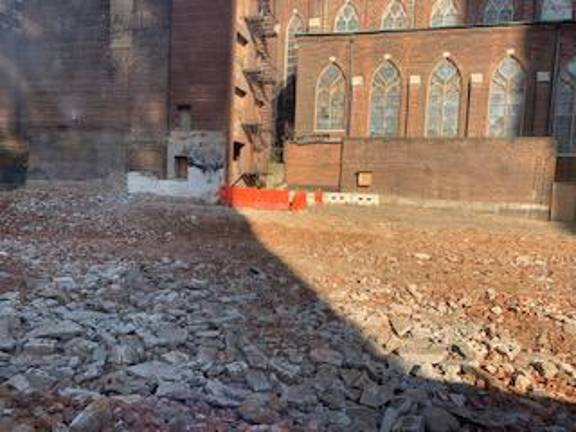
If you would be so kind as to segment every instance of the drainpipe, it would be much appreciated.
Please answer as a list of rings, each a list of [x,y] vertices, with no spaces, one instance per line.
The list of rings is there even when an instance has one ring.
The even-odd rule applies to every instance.
[[[168,7],[168,38],[167,69],[167,81],[166,83],[167,87],[166,108],[166,134],[167,146],[165,154],[164,169],[166,173],[165,177],[168,177],[168,164],[172,161],[168,161],[168,156],[170,153],[168,147],[170,144],[171,127],[173,110],[172,109],[172,73],[173,67],[172,63],[173,53],[173,15],[174,11],[173,0],[170,0]]]
[[[353,98],[353,58],[352,60],[353,42],[354,44],[353,36],[350,36],[348,40],[349,40],[348,49],[348,90],[347,105],[346,109],[347,113],[346,124],[346,137],[350,137],[351,131],[352,116]]]
[[[560,69],[559,65],[560,59],[560,35],[561,27],[558,23],[555,26],[555,38],[554,55],[554,59],[552,67],[551,81],[551,88],[549,100],[548,121],[548,133],[553,136],[554,130],[554,107],[556,98],[558,77]]]
[[[230,33],[228,42],[229,46],[228,74],[227,111],[226,140],[224,172],[225,186],[230,186],[233,182],[231,168],[233,156],[234,136],[234,110],[233,106],[234,102],[234,79],[236,48],[235,40],[236,36],[236,22],[238,10],[237,7],[237,0],[230,0],[230,21],[228,25]]]

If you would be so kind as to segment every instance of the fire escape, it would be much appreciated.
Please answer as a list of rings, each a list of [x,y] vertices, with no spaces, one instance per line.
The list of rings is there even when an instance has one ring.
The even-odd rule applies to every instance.
[[[260,111],[260,119],[246,120],[242,125],[244,130],[251,140],[257,153],[271,148],[274,141],[274,121],[273,104],[276,81],[276,71],[272,64],[270,48],[270,39],[277,36],[275,28],[276,21],[269,9],[261,7],[257,13],[245,18],[249,30],[255,45],[255,62],[243,71],[253,93]]]

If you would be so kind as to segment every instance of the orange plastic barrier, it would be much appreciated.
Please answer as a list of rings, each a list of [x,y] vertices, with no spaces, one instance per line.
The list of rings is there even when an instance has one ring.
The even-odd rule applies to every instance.
[[[290,199],[290,192],[283,190],[259,189],[255,188],[235,187],[222,187],[220,191],[220,201],[224,204],[233,208],[248,208],[266,210],[303,210],[306,206],[306,195],[300,191],[296,193],[292,201]]]

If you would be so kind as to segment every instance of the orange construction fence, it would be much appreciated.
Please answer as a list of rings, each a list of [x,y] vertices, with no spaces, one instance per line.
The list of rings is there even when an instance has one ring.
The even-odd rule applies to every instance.
[[[292,192],[285,190],[262,189],[243,187],[227,187],[225,186],[220,189],[220,201],[225,205],[235,208],[248,208],[266,210],[301,210],[307,207],[306,192]]]

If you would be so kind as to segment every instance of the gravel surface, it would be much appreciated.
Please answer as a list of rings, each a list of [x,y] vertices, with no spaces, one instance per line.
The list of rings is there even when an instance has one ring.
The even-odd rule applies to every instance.
[[[322,208],[300,213],[238,212],[184,201],[144,197],[136,198],[87,185],[60,185],[0,193],[0,431],[55,431],[62,432],[129,431],[555,431],[576,431],[576,238],[571,230],[540,222],[408,208]]]

